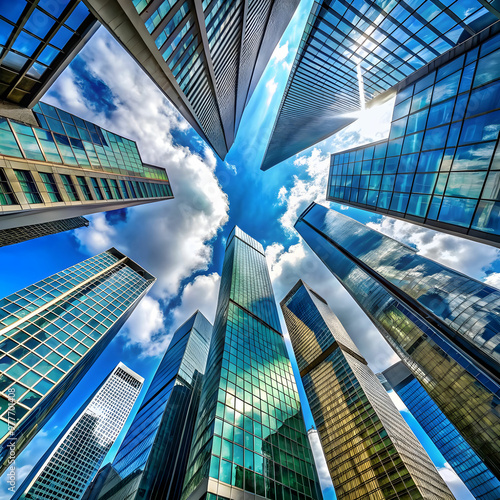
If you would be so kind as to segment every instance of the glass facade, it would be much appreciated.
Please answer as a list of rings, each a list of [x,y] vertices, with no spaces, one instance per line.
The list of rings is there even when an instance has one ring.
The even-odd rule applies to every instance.
[[[278,315],[263,247],[235,226],[227,241],[213,335],[208,356],[207,366],[182,498],[192,500],[198,500],[206,495],[209,500],[241,498],[243,492],[273,500],[296,499],[320,499],[321,495],[292,370],[279,324]]]
[[[368,101],[388,90],[440,55],[497,21],[498,17],[491,13],[489,3],[475,0],[451,0],[444,4],[436,0],[414,0],[403,3],[391,0],[364,1],[320,0],[314,2],[284,94],[262,166],[265,170],[324,139],[355,120],[363,102]],[[365,92],[360,92],[360,78]]]
[[[141,390],[144,379],[120,362],[118,365],[80,408],[62,432],[35,466],[15,493],[12,500],[38,500],[43,499],[76,500],[81,498],[87,486],[99,467],[124,425]]]
[[[500,481],[495,477],[433,401],[424,389],[402,362],[399,362],[378,375],[384,382],[387,389],[393,389],[399,396],[415,418],[429,436],[448,462],[465,484],[476,499],[481,500],[497,500],[500,496]]]
[[[443,412],[496,477],[500,477],[500,418],[499,407],[500,385],[498,381],[500,350],[499,317],[500,291],[419,255],[412,249],[347,217],[319,205],[312,204],[299,218],[295,226],[298,232],[369,317]]]
[[[83,217],[75,217],[41,224],[19,227],[11,229],[0,230],[0,247],[23,242],[28,240],[69,230],[73,230],[78,228],[87,227],[89,224],[88,220]]]
[[[92,489],[92,498],[106,500],[165,498],[172,500],[180,498],[198,406],[201,388],[212,332],[212,324],[198,311],[177,329],[159,366],[138,412],[127,433],[112,465],[114,470],[120,477],[119,481],[112,475],[98,490]]]
[[[8,445],[13,435],[16,439],[16,450],[19,454],[58,407],[117,333],[132,311],[156,279],[127,257],[114,249],[110,249],[8,296],[0,300],[0,454],[2,473],[6,466],[9,453]],[[8,399],[15,399],[14,412]]]
[[[114,31],[119,17],[117,36],[178,108],[188,121],[212,147],[221,158],[225,157],[234,140],[242,113],[273,51],[290,20],[299,1],[256,0],[224,2],[219,0],[203,0],[199,2],[164,0],[131,0],[136,10],[124,9],[117,1],[114,9],[106,9],[107,2],[103,0],[88,0],[88,4],[93,8],[110,31]],[[151,40],[145,40],[143,27],[136,29],[140,25],[145,25],[148,35],[154,42],[155,48],[151,49]],[[153,66],[149,60],[153,49],[160,53],[154,55],[156,62]],[[131,27],[124,30],[125,24]]]
[[[281,302],[281,306],[307,396],[325,454],[329,470],[338,499],[432,498],[449,499],[453,497],[423,448],[369,367],[356,346],[325,301],[300,280]]]
[[[345,203],[393,216],[500,246],[500,153],[498,147],[500,124],[500,34],[488,37],[483,32],[469,50],[445,64],[437,64],[435,69],[398,92],[388,140],[332,155],[327,196],[329,200]]]
[[[49,80],[53,80],[72,56],[74,51],[81,47],[97,27],[97,21],[82,1],[76,0],[15,0],[11,2],[3,1],[0,13],[0,99],[25,106],[34,105],[40,93],[45,90]]]

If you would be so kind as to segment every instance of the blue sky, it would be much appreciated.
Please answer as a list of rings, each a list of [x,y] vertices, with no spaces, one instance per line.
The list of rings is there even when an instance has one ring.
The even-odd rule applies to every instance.
[[[300,277],[325,297],[358,345],[374,371],[382,370],[398,360],[396,356],[351,298],[300,240],[292,228],[297,216],[312,200],[324,203],[329,153],[381,138],[387,135],[392,103],[370,113],[337,135],[265,172],[260,171],[260,163],[312,1],[304,0],[275,52],[244,114],[236,140],[224,163],[217,158],[111,36],[102,27],[80,54],[57,80],[44,100],[138,142],[143,161],[167,168],[176,199],[111,213],[90,216],[90,227],[0,249],[2,264],[0,296],[4,296],[112,246],[124,252],[158,277],[158,281],[122,330],[57,413],[20,456],[17,464],[22,476],[34,465],[50,442],[64,426],[72,413],[88,396],[119,359],[149,382],[175,329],[198,308],[212,321],[214,317],[225,239],[235,223],[263,244],[266,250],[277,301],[281,299]],[[500,285],[499,251],[493,248],[336,204],[326,204],[419,249],[420,253],[494,285]],[[459,500],[472,498],[403,406],[396,400],[403,414],[421,440]],[[107,458],[112,460],[135,410]],[[301,392],[308,428],[312,423],[306,400]],[[0,500],[8,498],[4,477],[0,483]],[[334,498],[332,487],[325,489],[325,499]]]

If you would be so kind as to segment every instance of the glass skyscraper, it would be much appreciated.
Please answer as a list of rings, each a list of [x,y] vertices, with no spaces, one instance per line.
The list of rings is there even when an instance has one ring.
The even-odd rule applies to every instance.
[[[180,498],[198,407],[201,388],[212,332],[212,324],[198,311],[177,329],[159,366],[138,412],[134,419],[112,464],[114,471],[107,472],[107,480],[90,488],[86,499],[116,500],[163,499],[175,500]]]
[[[278,0],[223,1],[211,0],[174,2],[169,0],[158,1],[150,0],[85,0],[87,4],[95,15],[130,53],[194,128],[212,147],[221,158],[225,157],[234,140],[243,111],[255,88],[275,48],[287,26],[299,2],[295,0],[282,1]]]
[[[357,347],[325,300],[300,280],[282,300],[281,306],[306,393],[321,441],[336,494],[338,499],[411,498],[425,498],[454,499],[452,495],[422,446],[411,430],[370,368]]]
[[[98,27],[98,22],[81,0],[14,0],[12,1],[3,1],[0,13],[0,100],[31,108],[49,87]],[[0,103],[0,115],[4,106]]]
[[[8,229],[0,230],[0,247],[23,242],[39,237],[84,227],[88,227],[89,221],[83,217],[76,217],[72,218],[38,224],[19,227]]]
[[[139,302],[154,283],[155,278],[130,259],[112,247],[108,250],[14,293],[0,300],[0,461],[1,473],[6,469],[10,450],[9,446],[14,444],[17,456],[48,420],[114,337]],[[17,400],[13,408],[9,403],[9,398]]]
[[[500,155],[498,144],[500,125],[500,24],[498,23],[434,62],[433,68],[401,88],[397,96],[388,140],[332,155],[328,188],[327,199],[381,213],[500,247]]]
[[[481,500],[497,500],[500,496],[500,482],[491,472],[463,438],[457,430],[436,405],[421,385],[402,362],[398,362],[378,375],[386,389],[393,389],[399,396],[415,418],[429,436],[448,462],[465,484],[476,499]]]
[[[413,249],[334,211],[312,203],[299,218],[295,226],[301,236],[361,307],[443,412],[496,477],[500,479],[500,385],[499,381],[500,341],[500,291],[419,255]]]
[[[354,121],[365,102],[377,98],[378,103],[392,97],[396,85],[412,78],[412,74],[439,56],[497,21],[500,14],[488,0],[451,0],[444,3],[437,0],[413,0],[404,3],[384,0],[371,1],[315,0],[286,87],[261,168],[265,170],[324,139]]]
[[[249,494],[276,500],[295,498],[303,500],[320,499],[321,494],[291,366],[281,331],[276,305],[262,245],[235,226],[227,241],[213,335],[208,356],[207,367],[182,498],[192,500],[240,499]]]
[[[123,427],[141,390],[144,379],[120,362],[116,367],[79,409],[56,440],[49,448],[16,491],[12,500],[36,500],[57,498],[57,500],[79,500]]]
[[[171,187],[165,169],[145,164],[141,159],[136,143],[62,110],[41,102],[33,108],[32,119],[35,124],[0,117],[0,230],[56,222],[61,228],[64,224],[63,220],[77,216],[138,205],[173,198]]]

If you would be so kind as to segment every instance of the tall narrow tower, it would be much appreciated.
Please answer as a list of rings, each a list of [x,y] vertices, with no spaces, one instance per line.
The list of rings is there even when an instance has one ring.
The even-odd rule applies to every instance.
[[[200,393],[212,332],[212,324],[198,311],[177,329],[157,370],[139,410],[134,419],[113,462],[112,467],[104,467],[85,495],[85,500],[131,500],[162,499],[175,500],[180,498],[199,403]]]
[[[51,276],[0,300],[0,372],[0,413],[0,474],[6,469],[10,450],[9,446],[14,442],[17,456],[43,426],[73,389],[123,325],[135,307],[153,284],[156,279],[137,264],[116,249],[112,248],[106,251]],[[14,411],[9,405],[8,394],[16,401]]]
[[[207,368],[184,488],[183,499],[195,500],[220,497],[239,499],[250,494],[271,499],[287,498],[320,499],[321,495],[291,365],[280,328],[277,309],[262,245],[235,226],[227,242],[213,336],[208,357]]]
[[[349,335],[323,298],[300,280],[281,302],[282,309],[306,393],[326,456],[328,466],[338,499],[408,498],[449,499],[453,497],[425,451],[397,409]]]
[[[295,227],[311,248],[352,296],[443,412],[496,477],[500,478],[500,357],[500,323],[498,313],[500,309],[500,291],[420,255],[413,249],[339,213],[313,203],[299,218]]]
[[[36,500],[42,498],[56,498],[60,500],[77,500],[81,498],[87,486],[99,467],[124,425],[143,385],[144,379],[120,362],[76,413],[56,440],[39,461],[16,492],[12,500]]]

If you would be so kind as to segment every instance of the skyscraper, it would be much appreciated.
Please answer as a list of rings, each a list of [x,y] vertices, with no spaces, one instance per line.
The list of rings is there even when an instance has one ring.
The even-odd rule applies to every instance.
[[[0,462],[1,472],[5,470],[10,450],[9,445],[14,444],[17,456],[48,420],[114,337],[139,302],[154,283],[155,278],[130,259],[112,247],[106,251],[51,276],[0,300],[0,334],[3,339],[0,344]],[[13,409],[9,402],[9,396],[17,401]]]
[[[342,2],[338,0],[319,0],[314,2],[286,87],[261,168],[265,170],[324,139],[357,119],[365,103],[376,98],[380,103],[391,97],[401,81],[412,78],[412,73],[425,66],[437,57],[497,21],[500,13],[488,0],[453,0],[444,4],[435,0],[410,2],[372,2],[365,0],[358,2]]]
[[[19,243],[40,237],[84,227],[88,227],[89,221],[83,217],[75,217],[73,218],[67,219],[13,228],[0,230],[0,247]]]
[[[14,495],[12,500],[38,500],[42,498],[56,498],[60,500],[79,500],[123,427],[141,390],[144,379],[120,362],[75,414],[65,428],[31,471]]]
[[[2,8],[0,12],[0,80],[0,116],[3,111],[24,114],[22,109],[16,106],[31,107],[37,103],[39,99],[96,30],[99,25],[82,0],[17,0],[2,2]]]
[[[159,366],[138,412],[134,419],[112,464],[114,471],[108,471],[106,481],[102,482],[98,479],[95,486],[90,488],[86,498],[94,500],[100,499],[113,500],[165,499],[174,500],[180,498],[198,407],[201,388],[212,332],[212,324],[198,311],[177,329]]]
[[[357,302],[443,412],[496,477],[500,478],[500,436],[499,389],[500,332],[499,323],[500,291],[419,255],[413,249],[338,213],[316,204],[311,204],[299,218],[295,226],[301,236]]]
[[[397,409],[351,338],[324,299],[300,280],[282,300],[281,306],[306,393],[326,457],[328,467],[338,499],[365,498],[425,498],[454,499],[452,495],[425,451]]]
[[[234,140],[243,111],[255,88],[275,48],[287,26],[300,0],[260,0],[225,2],[213,0],[175,2],[143,0],[85,0],[91,10],[129,52],[193,127],[211,146],[223,160]]]
[[[500,122],[500,22],[492,26],[436,60],[431,68],[424,68],[397,92],[389,139],[332,155],[327,195],[327,199],[381,213],[484,243],[500,246],[500,167],[498,143]]]
[[[71,219],[82,215],[127,207],[172,198],[172,192],[165,169],[143,163],[135,142],[112,133],[89,122],[42,102],[33,107],[32,119],[33,124],[0,117],[0,230],[53,222],[63,226],[61,219]]]
[[[415,418],[429,436],[448,462],[465,484],[477,500],[497,500],[500,496],[500,481],[495,477],[433,401],[421,385],[402,362],[398,362],[378,375],[387,390],[393,389],[399,396]]]
[[[235,226],[231,232],[227,241],[213,335],[208,356],[207,371],[204,381],[182,498],[191,500],[208,499],[241,499],[244,492],[252,498],[256,495],[271,499],[290,498],[317,499],[321,498],[315,467],[304,423],[292,369],[281,331],[273,292],[262,245]]]

